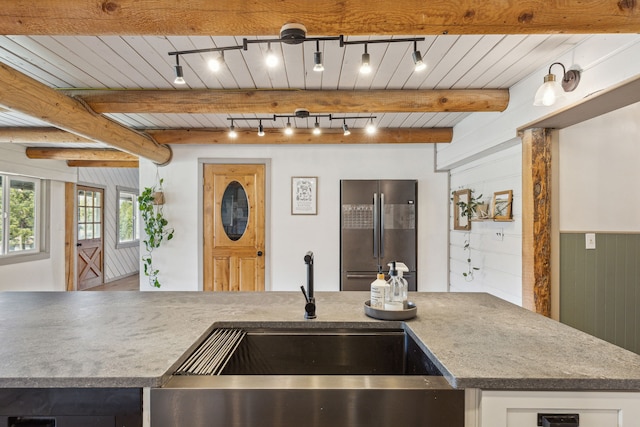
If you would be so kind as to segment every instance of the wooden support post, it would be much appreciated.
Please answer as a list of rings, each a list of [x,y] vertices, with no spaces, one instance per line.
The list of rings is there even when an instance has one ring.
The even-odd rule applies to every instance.
[[[76,238],[76,209],[75,205],[76,197],[76,183],[67,182],[65,185],[65,273],[66,291],[74,291],[77,289],[76,282]]]
[[[522,167],[523,251],[522,305],[526,308],[548,317],[551,315],[551,271],[550,264],[551,230],[551,137],[547,129],[526,129],[522,135],[523,163]]]

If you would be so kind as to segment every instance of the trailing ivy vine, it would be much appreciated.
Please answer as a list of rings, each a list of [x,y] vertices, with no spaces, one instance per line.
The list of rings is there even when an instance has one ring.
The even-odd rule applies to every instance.
[[[159,288],[161,287],[158,277],[159,270],[154,266],[152,256],[154,249],[159,248],[163,240],[172,240],[174,233],[174,229],[167,227],[168,223],[163,214],[163,204],[156,204],[155,201],[156,194],[163,192],[163,179],[159,179],[158,186],[146,187],[138,198],[139,209],[143,222],[146,238],[143,242],[147,253],[142,256],[144,274],[148,276],[150,285]]]

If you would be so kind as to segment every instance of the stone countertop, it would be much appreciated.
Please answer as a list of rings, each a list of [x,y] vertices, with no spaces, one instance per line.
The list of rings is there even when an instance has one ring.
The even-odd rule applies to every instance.
[[[72,293],[0,292],[0,387],[158,387],[166,381],[182,356],[215,326],[328,327],[405,327],[431,356],[453,388],[542,390],[640,390],[640,356],[486,294],[448,293],[411,293],[410,298],[418,307],[418,316],[405,322],[381,321],[369,318],[364,314],[363,303],[369,296],[367,292],[316,292],[317,319],[304,321],[303,298],[300,292],[235,293],[163,292],[78,292]]]

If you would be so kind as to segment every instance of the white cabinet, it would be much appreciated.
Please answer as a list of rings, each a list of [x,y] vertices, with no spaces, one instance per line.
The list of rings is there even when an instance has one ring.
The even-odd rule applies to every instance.
[[[640,425],[640,392],[595,392],[573,391],[568,392],[538,391],[495,391],[467,390],[467,422],[466,427],[536,427],[539,413],[579,414],[580,420],[580,427],[631,427]]]

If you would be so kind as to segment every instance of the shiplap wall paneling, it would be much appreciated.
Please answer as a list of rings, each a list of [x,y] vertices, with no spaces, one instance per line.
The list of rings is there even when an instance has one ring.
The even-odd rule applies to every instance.
[[[94,185],[105,189],[104,196],[104,232],[103,236],[104,248],[104,279],[105,283],[137,273],[139,269],[139,246],[116,249],[117,237],[116,229],[117,225],[117,186],[133,189],[138,189],[138,170],[121,168],[78,168],[78,181],[87,185]]]
[[[640,354],[640,234],[596,234],[596,249],[585,250],[585,233],[561,233],[560,240],[560,321],[597,337]]]
[[[450,186],[452,191],[462,188],[473,189],[476,197],[482,194],[482,199],[490,203],[494,192],[513,189],[513,222],[474,221],[469,232],[453,230],[453,207],[450,208],[450,273],[449,286],[451,292],[487,292],[519,305],[522,303],[522,205],[521,201],[522,161],[522,146],[518,145],[451,170]],[[467,271],[467,261],[468,253],[463,249],[466,240],[470,241],[472,266],[480,268],[474,274],[473,280],[464,277],[463,272]]]

